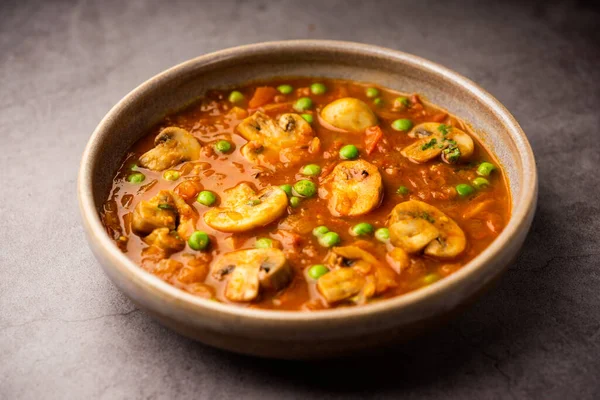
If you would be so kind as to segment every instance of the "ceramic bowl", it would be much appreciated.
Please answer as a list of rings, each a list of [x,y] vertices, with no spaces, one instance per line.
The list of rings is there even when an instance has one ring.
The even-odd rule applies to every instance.
[[[537,177],[534,157],[525,135],[511,114],[491,95],[471,81],[437,64],[402,52],[364,44],[329,41],[282,41],[242,46],[201,56],[176,66],[146,81],[118,102],[97,126],[83,154],[78,181],[79,203],[83,222],[91,249],[112,281],[141,308],[167,326],[184,335],[216,347],[246,354],[288,359],[336,356],[409,338],[448,318],[493,282],[516,256],[530,227],[537,201]],[[286,76],[308,76],[349,79],[373,83],[404,92],[417,92],[426,99],[469,122],[485,145],[498,157],[508,177],[513,206],[511,219],[504,230],[488,248],[457,272],[429,286],[398,297],[357,307],[310,312],[288,312],[243,308],[195,297],[170,285],[140,268],[123,254],[105,232],[98,213],[109,192],[114,174],[128,148],[164,116],[185,106],[211,88],[225,88],[252,81]]]

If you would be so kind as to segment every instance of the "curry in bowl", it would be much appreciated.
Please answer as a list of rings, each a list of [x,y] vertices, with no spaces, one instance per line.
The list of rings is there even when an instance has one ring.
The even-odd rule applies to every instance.
[[[421,100],[417,94],[408,95],[351,81],[324,79],[287,79],[247,86],[231,91],[214,90],[181,112],[166,117],[131,148],[115,177],[111,193],[103,208],[102,222],[121,250],[146,270],[174,286],[198,296],[238,305],[277,310],[314,310],[363,304],[407,293],[452,274],[484,250],[504,228],[511,214],[510,196],[504,174],[494,156],[486,150],[466,123],[438,108]]]

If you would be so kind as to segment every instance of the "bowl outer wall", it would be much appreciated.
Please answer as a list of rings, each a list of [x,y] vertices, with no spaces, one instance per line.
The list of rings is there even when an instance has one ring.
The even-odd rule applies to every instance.
[[[180,332],[217,346],[247,353],[274,356],[265,352],[264,343],[299,344],[298,352],[306,345],[319,340],[344,342],[386,332],[401,332],[403,327],[418,326],[420,322],[437,318],[455,309],[492,281],[517,254],[530,227],[537,201],[537,175],[533,153],[519,125],[505,108],[489,94],[469,80],[441,66],[405,53],[363,44],[329,41],[285,41],[243,46],[205,55],[176,66],[150,79],[131,92],[112,109],[96,128],[83,154],[78,183],[79,204],[90,247],[113,282],[137,304]],[[98,213],[109,192],[113,177],[127,149],[165,115],[181,108],[210,88],[234,86],[241,83],[281,76],[307,76],[340,78],[373,83],[396,90],[422,93],[426,99],[471,123],[477,134],[504,166],[510,186],[513,206],[511,219],[502,233],[486,250],[456,273],[430,286],[395,298],[358,307],[309,313],[260,310],[233,306],[199,298],[175,288],[143,270],[124,255],[106,234]],[[244,346],[233,346],[231,341],[245,340]]]

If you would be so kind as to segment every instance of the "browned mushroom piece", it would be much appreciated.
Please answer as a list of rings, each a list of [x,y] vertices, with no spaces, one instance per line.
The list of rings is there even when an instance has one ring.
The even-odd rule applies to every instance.
[[[282,163],[301,161],[301,158],[293,157],[293,153],[308,147],[315,135],[309,123],[304,120],[300,115],[293,113],[283,114],[276,120],[259,111],[244,119],[237,127],[237,131],[249,142],[240,149],[243,156],[249,161],[256,164],[269,166],[275,161],[283,157]]]
[[[376,166],[364,160],[358,160],[354,161],[346,161],[339,163],[327,177],[323,181],[319,193],[321,197],[328,200],[328,209],[333,216],[356,216],[366,214],[380,205],[383,197],[383,186],[381,176]]]
[[[251,301],[258,297],[260,290],[279,290],[285,287],[291,280],[293,272],[282,250],[272,248],[264,249],[248,249],[231,252],[224,255],[213,266],[211,274],[217,280],[228,279],[225,295],[230,301],[245,302]]]
[[[408,135],[420,139],[401,150],[401,154],[416,163],[422,163],[433,159],[441,155],[444,162],[452,164],[469,158],[472,154],[474,150],[474,143],[472,139],[468,134],[457,128],[451,126],[433,122],[426,122],[418,125],[412,128]]]
[[[212,208],[204,214],[204,221],[213,228],[225,232],[241,232],[267,225],[283,215],[288,206],[288,199],[286,194],[282,189],[277,186],[270,186],[257,193],[246,183],[241,183],[235,187],[227,190],[225,193],[225,199],[220,207]]]
[[[461,254],[466,246],[466,238],[464,232],[452,219],[435,207],[423,202],[415,200],[409,200],[395,206],[390,215],[389,225],[390,241],[393,245],[402,249],[408,253],[414,253],[423,250],[425,254],[440,258],[452,258]]]
[[[194,161],[200,158],[201,145],[196,138],[184,129],[175,127],[167,127],[158,134],[155,139],[155,147],[141,156],[139,161],[141,166],[156,171],[162,171],[173,166],[185,161]]]

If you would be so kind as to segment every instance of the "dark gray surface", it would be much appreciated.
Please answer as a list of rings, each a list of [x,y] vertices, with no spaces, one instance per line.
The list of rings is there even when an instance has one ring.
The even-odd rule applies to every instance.
[[[378,398],[600,398],[600,193],[598,171],[600,160],[600,40],[597,11],[576,4],[560,3],[479,5],[475,2],[449,4],[418,0],[402,3],[299,1],[231,2],[222,0],[198,5],[161,2],[25,2],[0,4],[0,180],[5,198],[0,205],[0,398],[50,399],[85,398],[357,398],[369,395]],[[322,38],[361,41],[403,50],[437,61],[480,83],[511,110],[527,133],[536,155],[540,174],[540,206],[523,253],[496,288],[452,324],[382,357],[313,363],[269,361],[228,354],[197,344],[168,331],[139,311],[111,285],[88,249],[79,222],[75,191],[76,172],[82,150],[92,130],[109,108],[136,85],[167,67],[207,52],[243,43],[292,38]]]

